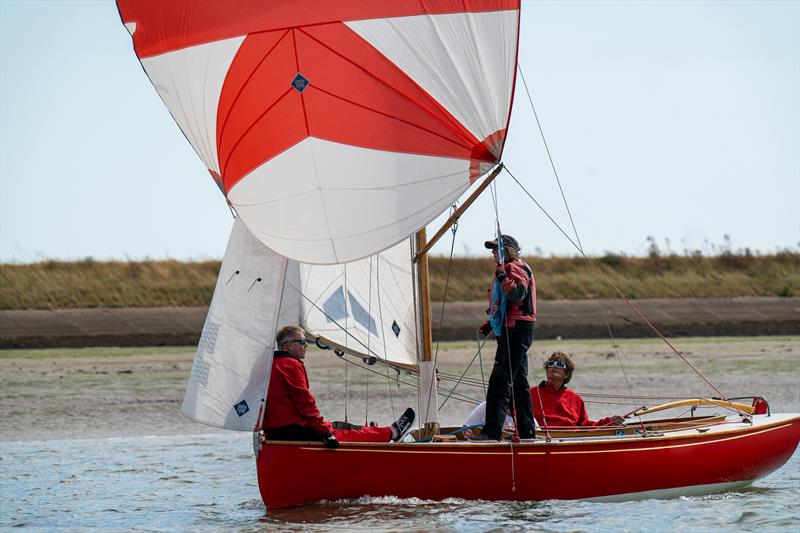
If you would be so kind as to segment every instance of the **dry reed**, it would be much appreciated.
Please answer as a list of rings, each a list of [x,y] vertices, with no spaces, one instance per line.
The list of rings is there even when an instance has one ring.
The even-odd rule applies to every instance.
[[[652,255],[642,258],[610,254],[588,261],[573,257],[526,257],[535,272],[538,299],[615,298],[614,288],[604,280],[605,276],[631,298],[739,297],[746,296],[797,296],[800,292],[800,254],[792,251],[766,255],[738,254],[727,253],[715,256]],[[220,261],[187,262],[168,261],[96,261],[89,258],[82,261],[49,261],[27,264],[0,264],[0,310],[114,307],[205,306],[212,296]],[[491,258],[455,258],[450,266],[447,300],[452,301],[479,301],[484,299],[493,271]],[[447,258],[433,256],[430,262],[432,299],[442,300],[448,267]]]

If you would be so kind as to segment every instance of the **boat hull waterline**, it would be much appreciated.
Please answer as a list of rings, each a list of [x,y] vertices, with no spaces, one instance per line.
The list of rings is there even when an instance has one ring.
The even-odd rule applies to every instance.
[[[705,494],[740,488],[774,471],[788,461],[800,442],[800,415],[754,415],[752,425],[731,416],[726,424],[647,437],[578,438],[518,443],[472,443],[468,442],[376,444],[344,443],[336,450],[328,450],[318,443],[265,442],[257,454],[259,488],[266,506],[271,509],[289,507],[322,500],[352,499],[364,496],[390,496],[431,500],[445,499],[534,501],[553,499],[595,499],[613,501]],[[425,477],[410,472],[430,472]]]

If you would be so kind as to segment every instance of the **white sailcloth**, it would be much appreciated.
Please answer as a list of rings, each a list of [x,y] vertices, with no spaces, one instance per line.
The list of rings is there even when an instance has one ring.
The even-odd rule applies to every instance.
[[[256,425],[260,406],[263,399],[272,359],[275,335],[281,319],[286,323],[298,321],[298,306],[287,305],[285,314],[280,314],[282,295],[288,260],[270,250],[253,237],[244,225],[238,219],[234,224],[188,382],[181,412],[189,418],[208,425],[235,430],[252,431]]]
[[[357,354],[369,356],[409,368],[416,367],[417,330],[411,264],[411,246],[407,241],[375,256],[349,264],[324,266],[302,264],[282,257],[256,239],[241,220],[237,219],[233,227],[184,398],[182,413],[189,418],[212,426],[235,430],[250,431],[255,428],[269,378],[276,333],[284,325],[299,324],[313,336]]]
[[[411,245],[408,240],[403,242],[377,255],[343,265],[316,265],[298,264],[301,279],[299,288],[303,295],[302,325],[311,334],[352,352],[408,367],[416,366],[417,335],[414,290],[411,265]],[[287,286],[292,282],[287,278]]]

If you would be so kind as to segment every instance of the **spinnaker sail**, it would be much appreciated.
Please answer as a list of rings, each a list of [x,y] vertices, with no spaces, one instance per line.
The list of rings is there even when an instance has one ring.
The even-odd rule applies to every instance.
[[[519,27],[519,0],[414,0],[371,2],[348,0],[299,0],[294,2],[172,1],[118,0],[119,11],[143,67],[165,104],[239,216],[259,240],[281,255],[304,263],[323,264],[343,263],[372,255],[405,239],[442,213],[479,177],[500,160],[506,136],[514,87]]]

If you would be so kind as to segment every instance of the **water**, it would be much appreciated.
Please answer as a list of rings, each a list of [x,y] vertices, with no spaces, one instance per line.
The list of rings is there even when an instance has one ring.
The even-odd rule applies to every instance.
[[[744,490],[712,496],[610,504],[556,501],[526,503],[465,501],[457,499],[435,502],[412,499],[376,498],[331,502],[267,513],[258,492],[250,434],[223,434],[215,435],[68,440],[0,443],[0,531],[76,531],[98,529],[105,531],[290,531],[325,530],[348,531],[383,531],[387,530],[450,531],[522,530],[531,531],[800,531],[800,453],[796,453],[785,467]],[[464,482],[474,482],[475,474],[466,472]],[[320,472],[320,482],[325,483],[325,473]]]

